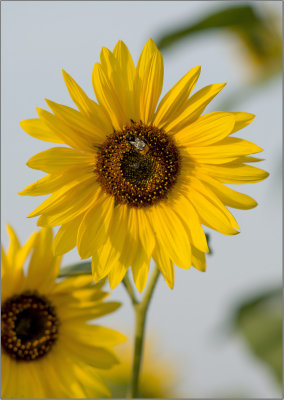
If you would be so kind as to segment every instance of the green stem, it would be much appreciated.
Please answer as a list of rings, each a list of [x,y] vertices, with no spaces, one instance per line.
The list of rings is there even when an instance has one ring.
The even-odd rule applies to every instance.
[[[160,273],[156,265],[155,270],[154,270],[149,283],[146,289],[145,294],[141,301],[142,302],[138,302],[134,293],[134,290],[128,277],[124,278],[124,284],[129,295],[132,301],[134,307],[136,320],[135,329],[135,336],[134,351],[131,378],[127,398],[138,398],[139,378],[140,372],[143,352],[143,348],[145,328],[146,317],[150,302]]]

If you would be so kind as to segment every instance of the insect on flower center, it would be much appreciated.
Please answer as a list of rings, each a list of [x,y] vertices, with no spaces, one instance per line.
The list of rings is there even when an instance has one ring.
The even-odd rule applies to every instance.
[[[30,361],[39,359],[46,355],[51,349],[57,339],[59,322],[53,307],[44,296],[40,296],[36,293],[26,292],[22,294],[14,296],[6,300],[2,306],[1,323],[1,341],[2,347],[7,354],[17,361]]]
[[[108,137],[101,147],[98,154],[95,171],[97,175],[102,187],[106,192],[114,197],[117,204],[126,204],[132,207],[142,207],[149,206],[157,202],[166,197],[169,191],[175,183],[180,169],[180,159],[178,151],[173,139],[161,129],[141,123],[132,122],[132,124],[126,127],[121,131],[116,131]]]

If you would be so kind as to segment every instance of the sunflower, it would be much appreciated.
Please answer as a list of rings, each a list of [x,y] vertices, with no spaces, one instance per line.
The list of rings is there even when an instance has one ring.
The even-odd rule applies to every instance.
[[[1,362],[2,398],[78,398],[109,397],[109,392],[98,372],[99,369],[107,369],[118,363],[110,347],[125,341],[124,335],[111,329],[96,325],[88,324],[88,321],[116,310],[120,304],[116,302],[102,302],[108,294],[101,290],[102,283],[95,285],[91,284],[92,278],[88,276],[72,277],[56,282],[58,274],[61,258],[53,255],[51,247],[53,238],[51,228],[44,228],[33,234],[22,247],[13,229],[8,225],[10,244],[6,255],[1,246],[2,287],[1,308],[1,339],[2,353]],[[25,275],[23,267],[27,263],[28,270]]]
[[[213,84],[205,87],[190,96],[200,74],[200,67],[193,68],[164,96],[157,106],[163,83],[163,58],[152,39],[146,43],[136,67],[125,44],[120,40],[112,52],[103,47],[101,53],[101,62],[95,64],[92,77],[94,91],[98,102],[91,100],[70,76],[63,70],[63,75],[68,91],[78,110],[46,100],[53,113],[37,108],[39,118],[22,121],[21,126],[30,135],[42,140],[68,145],[70,147],[55,147],[37,154],[28,161],[27,166],[47,172],[46,176],[29,186],[20,195],[52,195],[32,212],[29,217],[39,216],[38,226],[61,226],[55,238],[55,253],[61,255],[76,246],[82,259],[92,257],[93,275],[95,283],[108,275],[111,289],[119,284],[130,266],[137,289],[141,292],[146,284],[151,258],[156,262],[170,288],[174,287],[174,265],[187,269],[193,266],[202,271],[206,269],[205,254],[208,248],[202,224],[227,235],[237,234],[239,227],[235,219],[225,206],[247,210],[258,205],[251,197],[228,188],[224,183],[235,184],[261,181],[268,176],[267,172],[246,164],[260,160],[249,155],[263,150],[249,141],[231,137],[233,133],[248,125],[255,118],[252,114],[240,112],[213,112],[201,116],[206,106],[224,87],[225,83]]]

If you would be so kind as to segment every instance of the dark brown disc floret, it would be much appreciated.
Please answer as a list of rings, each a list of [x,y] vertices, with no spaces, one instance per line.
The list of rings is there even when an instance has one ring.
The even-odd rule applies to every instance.
[[[30,361],[39,359],[46,355],[51,349],[57,339],[59,322],[54,308],[44,296],[29,292],[25,292],[19,295],[16,295],[6,300],[2,306],[1,323],[1,342],[3,350],[13,358],[18,361]]]
[[[95,172],[102,187],[106,192],[114,197],[117,204],[126,204],[132,207],[144,207],[152,205],[166,197],[169,191],[175,183],[180,169],[180,159],[178,150],[172,138],[162,130],[156,127],[134,122],[120,131],[116,131],[108,137],[99,150],[97,159]]]

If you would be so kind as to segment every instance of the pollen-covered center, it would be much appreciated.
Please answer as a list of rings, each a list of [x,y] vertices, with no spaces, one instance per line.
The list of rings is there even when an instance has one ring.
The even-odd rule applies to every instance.
[[[27,292],[14,296],[6,300],[2,307],[1,322],[1,339],[2,349],[14,359],[18,361],[30,361],[39,359],[46,355],[51,349],[57,339],[59,322],[54,309],[46,298],[35,293]]]
[[[143,207],[151,205],[166,197],[167,194],[176,181],[180,167],[180,160],[178,151],[173,139],[162,130],[156,127],[133,122],[131,125],[118,132],[116,131],[103,143],[98,154],[95,172],[102,187],[108,194],[113,195],[117,204],[127,204],[133,207]]]

